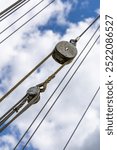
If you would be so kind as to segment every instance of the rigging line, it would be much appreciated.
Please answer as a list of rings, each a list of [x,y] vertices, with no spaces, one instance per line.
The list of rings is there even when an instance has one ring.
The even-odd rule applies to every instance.
[[[20,85],[20,83],[18,85],[16,85],[16,87],[13,87],[13,89],[12,89],[7,93],[0,99],[0,103],[4,99],[15,89]],[[48,5],[46,5],[47,8],[48,6],[54,2],[55,0],[51,1]],[[22,82],[26,79],[22,79],[23,81],[21,81]],[[43,11],[45,8],[43,8]],[[19,28],[21,28],[21,26]],[[33,17],[35,17],[33,16]],[[28,21],[30,21],[28,20]],[[41,10],[42,11],[42,10]],[[38,12],[39,13],[39,12]],[[18,29],[17,29],[18,30]],[[32,73],[31,73],[32,74]],[[27,78],[27,77],[26,78]],[[20,81],[19,82],[20,82]]]
[[[15,33],[25,25],[38,15],[48,7],[56,0],[54,0],[52,1],[43,8],[37,13],[32,17],[24,23],[14,31],[1,41],[0,42],[1,45],[4,41],[6,41],[10,36],[11,38],[11,34],[12,35]]]
[[[27,105],[23,107],[21,111],[17,114],[7,123],[2,127],[0,129],[0,133],[9,125],[18,117],[25,111],[32,105],[34,101],[32,101],[36,98],[33,98]],[[13,111],[13,113],[14,113],[14,112]]]
[[[66,62],[63,64],[51,75],[43,82],[42,83],[35,86],[36,87],[40,89],[38,94],[31,100],[30,99],[28,93],[16,104],[2,116],[0,122],[0,126],[3,126],[0,128],[0,132],[1,132],[8,126],[18,117],[32,105],[36,103],[40,100],[40,92],[44,92],[46,90],[47,86],[47,85],[57,74],[67,63]],[[8,120],[10,119],[8,118],[11,118],[10,121],[9,120],[6,124],[5,122]],[[16,115],[13,117],[12,117],[15,112]],[[29,103],[25,106],[24,105],[26,104],[27,102]],[[25,107],[23,108],[22,109],[23,105]],[[39,100],[37,100],[38,98]],[[21,109],[23,110],[20,110]]]
[[[0,99],[0,103],[2,101],[15,90],[18,86],[32,74],[35,70],[39,67],[51,56],[52,52],[39,63],[27,74],[16,84]]]
[[[57,97],[56,99],[51,106],[43,118],[34,131],[31,135],[29,139],[28,140],[25,145],[24,145],[22,150],[24,150],[25,149],[27,145],[30,141],[41,125],[51,110],[61,95],[68,85],[69,83],[72,79],[78,70],[81,65],[84,61],[90,52],[91,50],[98,40],[100,36],[99,35],[89,50],[85,56],[82,60],[81,62],[76,69],[68,81],[65,85],[61,92],[60,93]]]
[[[38,65],[33,68],[35,69],[33,69],[23,78],[12,88],[0,99],[0,102],[5,99],[8,95],[14,91],[22,82],[34,72],[37,68],[49,58],[52,53],[50,53],[43,61],[38,64],[36,64]],[[99,27],[98,26],[98,28],[99,28]],[[97,30],[98,30],[98,29],[97,28]],[[97,32],[97,31],[96,30],[96,32]]]
[[[88,106],[82,116],[74,130],[71,135],[63,149],[64,150],[65,150],[73,137],[79,126],[85,116],[91,105],[95,99],[95,98],[97,95],[100,89],[100,86],[95,93]]]
[[[18,1],[6,9],[1,12],[0,14],[0,18],[2,18],[3,17],[14,9],[16,8],[25,2],[26,0],[22,1]]]
[[[47,87],[47,85],[57,74],[68,62],[66,62],[63,64],[51,75],[43,82],[42,83],[35,86],[35,87],[37,91],[37,87],[39,91],[34,97],[34,98],[30,100],[30,94],[29,90],[31,89],[28,89],[27,94],[16,104],[9,110],[0,118],[0,126],[3,126],[0,128],[0,132],[1,132],[8,126],[18,117],[32,105],[36,103],[40,100],[40,93],[45,91]],[[16,115],[13,117],[12,117],[15,112]],[[9,118],[11,118],[10,121],[7,122],[8,119],[9,121]],[[25,106],[24,105],[26,104],[27,102],[29,103]],[[22,109],[23,105],[25,107],[23,108]],[[6,121],[7,123],[5,124]],[[34,87],[33,88],[34,90]],[[32,94],[32,91],[31,92]],[[23,110],[20,110],[21,109]]]
[[[4,18],[1,19],[0,22],[2,21],[11,15],[16,11],[22,7],[30,1],[31,0],[26,1],[25,3],[23,3],[18,7],[14,10],[8,14],[6,14],[5,18],[3,15]],[[0,18],[1,18],[1,17],[0,16]],[[1,34],[1,33],[0,32],[0,34]]]
[[[82,37],[91,26],[100,18],[100,14],[99,16],[97,16],[89,26],[80,34],[81,35],[77,37],[76,40],[77,42],[81,36]]]
[[[42,0],[39,2],[30,9],[20,17],[8,26],[0,32],[1,35],[3,32],[4,32],[16,23],[26,15],[31,11],[34,9],[44,1],[45,0]]]
[[[1,117],[0,118],[0,122],[5,116],[5,115],[11,112],[13,108],[14,108],[23,101],[21,100],[27,97],[25,96],[18,102],[10,109]]]
[[[76,59],[66,73],[58,85],[55,89],[54,91],[48,99],[44,105],[36,116],[27,129],[18,142],[14,149],[15,150],[16,150],[16,149],[25,136],[32,126],[39,116],[50,100],[55,93],[58,89],[66,77],[67,75],[73,67],[79,58],[86,48],[90,42],[93,38],[95,34],[96,34],[100,27],[100,25],[93,34],[85,46],[81,52],[77,57]]]
[[[2,14],[3,16],[4,14],[5,13],[14,7],[15,7],[21,3],[24,3],[22,2],[27,1],[25,0],[21,1],[23,0],[19,0],[17,1],[4,10],[1,12],[0,13],[0,18]]]

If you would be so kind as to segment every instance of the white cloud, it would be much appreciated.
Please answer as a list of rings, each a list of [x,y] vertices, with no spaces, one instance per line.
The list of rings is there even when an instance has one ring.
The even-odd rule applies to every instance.
[[[34,66],[44,58],[48,53],[52,51],[55,45],[58,41],[65,40],[69,40],[79,35],[89,25],[93,18],[89,18],[82,22],[74,23],[69,23],[69,27],[63,37],[58,33],[55,33],[50,30],[46,30],[42,32],[37,29],[37,25],[45,24],[53,17],[57,17],[59,23],[63,23],[68,22],[65,17],[69,12],[71,8],[71,3],[64,3],[58,0],[57,3],[49,7],[48,10],[43,12],[42,14],[27,25],[8,40],[0,45],[1,56],[0,65],[1,70],[7,66],[10,62],[12,69],[12,75],[11,80],[6,84],[7,88],[11,87],[20,79]],[[99,84],[99,43],[98,43],[73,79],[72,81],[46,119],[42,125],[39,130],[31,141],[31,144],[35,147],[41,150],[47,150],[49,149],[54,150],[58,150],[62,149],[69,136],[73,130],[77,123],[87,106],[95,91]],[[58,65],[51,57],[46,64],[42,66],[39,73],[36,72],[29,78],[14,92],[4,101],[0,105],[0,116],[9,108],[14,104],[21,98],[22,98],[28,88],[46,79],[48,75],[52,73]],[[99,94],[96,99],[88,113],[80,126],[78,131],[72,141],[68,149],[70,150],[74,148],[82,147],[82,146],[90,135],[95,132],[98,127],[99,129]],[[54,89],[57,85],[69,67],[69,65],[64,68],[48,86],[47,91],[41,95],[41,101],[37,104],[33,106],[13,123],[12,125],[16,125],[22,135],[32,120],[51,94]],[[48,109],[68,79],[80,62],[84,55],[84,53],[74,67],[58,91],[33,126],[33,127],[29,133],[30,135],[34,129]],[[98,24],[97,24],[88,31],[86,35],[81,38],[77,45],[78,53],[79,54],[84,46],[87,42],[95,30]],[[16,142],[12,135],[4,135],[0,137],[3,140],[10,137],[10,143],[14,146]],[[12,27],[6,34],[14,30]],[[20,24],[18,23],[14,28],[18,27]],[[2,25],[7,25],[4,21]],[[25,19],[29,19],[28,15]],[[30,5],[26,8],[29,9]],[[29,15],[31,15],[35,12],[33,12]]]
[[[11,135],[2,135],[4,136],[0,137],[0,150],[10,150],[11,147],[13,149],[17,142],[17,140],[15,139],[16,138]],[[1,144],[4,143],[3,145]]]
[[[15,2],[17,1],[15,0],[10,1],[6,0],[2,1],[4,0],[0,0],[0,12],[1,12],[5,9],[11,5]]]
[[[89,1],[87,0],[85,0],[81,2],[81,7],[83,8],[87,8],[89,5]]]
[[[98,14],[100,14],[100,9],[97,9],[96,12]]]

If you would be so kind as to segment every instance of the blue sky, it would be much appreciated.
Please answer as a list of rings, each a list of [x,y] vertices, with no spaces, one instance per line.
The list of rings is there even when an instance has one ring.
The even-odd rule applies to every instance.
[[[99,9],[100,5],[100,1],[98,0],[79,0],[79,1],[78,3],[74,5],[74,9],[72,9],[72,10],[67,18],[72,22],[77,22],[83,20],[85,18],[92,17],[96,17],[97,15],[96,10]]]
[[[5,86],[4,80],[7,80],[5,79],[10,80],[11,79],[11,75],[12,69],[9,64],[8,66],[7,66],[1,70],[0,79],[0,89],[4,94],[7,90],[7,88]],[[3,85],[4,83],[4,87]]]
[[[65,18],[68,23],[69,24],[64,24],[58,23],[56,16],[53,17],[48,20],[48,22],[43,25],[38,25],[37,23],[38,28],[38,32],[42,32],[40,33],[42,34],[47,31],[50,30],[54,33],[59,33],[59,35],[63,36],[66,32],[66,31],[70,26],[72,24],[77,24],[81,21],[83,21],[87,18],[94,18],[98,15],[96,11],[99,10],[99,6],[100,4],[99,0],[78,0],[78,3],[77,0],[74,0],[74,3],[72,5],[73,8],[66,14]],[[0,69],[2,70],[0,76],[0,87],[1,93],[7,92],[6,91],[7,87],[4,86],[7,80],[11,80],[12,73],[11,75],[11,73],[13,68],[7,64],[6,64]],[[8,135],[12,135],[17,139],[21,138],[20,137],[20,132],[18,128],[14,126],[10,127],[12,128],[7,128],[1,135],[1,136]],[[34,148],[31,144],[30,147],[26,148],[29,150],[38,150],[40,149]],[[15,127],[16,129],[16,130],[13,135],[12,132],[13,128],[11,127]],[[6,143],[5,142],[1,142],[3,143],[0,143],[0,146],[2,146]],[[66,2],[67,0],[62,0],[62,2]],[[9,150],[11,149],[10,144],[9,146]],[[72,2],[69,0],[68,1],[68,2]],[[24,48],[25,50],[25,46],[24,44]],[[21,149],[19,146],[19,150]],[[12,36],[15,37],[15,35]],[[83,147],[82,150],[84,150]],[[5,83],[4,81],[5,78]],[[18,45],[17,43],[16,45]],[[41,148],[40,150],[42,150]],[[49,148],[48,150],[50,150]]]
[[[77,23],[77,22],[85,20],[85,18],[92,17],[96,17],[97,15],[96,9],[97,11],[100,7],[100,1],[98,0],[77,0],[79,1],[73,4],[73,8],[66,17],[67,20],[72,23]],[[39,30],[44,30],[42,31],[49,29],[53,30],[54,32],[58,32],[62,35],[63,35],[68,27],[69,23],[67,26],[66,24],[64,25],[57,24],[56,19],[56,17],[52,18],[51,20],[49,20],[48,24],[47,24],[44,26],[39,26]],[[64,2],[66,2],[66,0],[61,0]]]

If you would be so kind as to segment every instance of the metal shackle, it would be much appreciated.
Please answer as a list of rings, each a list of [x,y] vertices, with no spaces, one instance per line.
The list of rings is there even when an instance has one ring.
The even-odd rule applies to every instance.
[[[77,48],[71,43],[66,41],[62,41],[58,43],[55,47],[52,54],[53,59],[57,62],[61,64],[64,64],[65,62],[69,62],[69,63],[74,59],[77,54]]]
[[[40,88],[36,86],[35,86],[33,87],[32,87],[27,90],[27,94],[29,95],[28,98],[28,102],[29,102],[35,97],[37,97],[35,101],[34,100],[34,104],[38,102],[40,99]]]

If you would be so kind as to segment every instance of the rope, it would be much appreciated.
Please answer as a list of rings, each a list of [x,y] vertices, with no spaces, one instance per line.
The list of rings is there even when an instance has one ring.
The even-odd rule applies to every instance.
[[[74,40],[78,41],[80,37],[82,37],[91,26],[100,18],[100,14],[97,18],[95,18],[93,22],[79,35],[81,36],[79,36]]]
[[[72,79],[78,70],[81,65],[84,61],[90,52],[91,50],[98,40],[100,36],[99,35],[89,50],[85,56],[82,60],[80,64],[79,65],[70,78],[62,90],[58,96],[49,109],[43,118],[34,131],[31,135],[29,139],[28,140],[25,145],[24,145],[22,150],[24,150],[32,138],[39,128],[49,113],[57,101],[58,99],[61,95],[65,89],[68,85],[69,83]]]
[[[47,84],[53,79],[56,75],[67,63],[62,64],[51,76],[50,76],[46,79],[44,83]]]
[[[25,79],[26,78],[30,76],[30,73],[28,73],[29,75],[26,75],[26,77],[24,77],[23,79],[21,79],[21,81],[19,81],[19,83],[16,84],[15,86],[3,96],[2,98],[0,99],[0,103],[3,99],[5,99],[12,91],[14,91]],[[93,25],[94,22],[100,17],[98,17],[91,23],[91,25],[89,25],[91,27],[91,25]],[[89,27],[81,35],[83,35],[89,29]],[[48,4],[48,7],[50,4],[53,3],[55,0]],[[38,67],[35,67],[37,69]],[[34,72],[35,70],[33,71]],[[31,74],[33,74],[31,73]],[[46,6],[47,7],[47,6]],[[37,66],[38,66],[38,65]],[[40,65],[39,65],[40,66]],[[31,71],[32,72],[32,71]],[[21,83],[20,82],[21,82]]]
[[[0,118],[1,121],[6,115],[7,114],[11,112],[13,108],[14,107],[15,107],[19,104],[21,103],[22,99],[23,99],[27,96],[25,96],[18,102],[10,109],[1,117]]]
[[[0,13],[0,19],[2,16],[3,15],[12,9],[13,8],[18,6],[16,5],[19,5],[26,1],[26,0],[21,1],[23,0],[19,0],[17,1],[4,10],[1,12]]]
[[[100,86],[95,93],[88,106],[82,116],[74,130],[71,135],[64,147],[63,150],[65,150],[70,142],[72,138],[77,130],[79,126],[86,114],[94,100],[100,89]]]
[[[30,9],[20,17],[11,24],[5,28],[5,29],[0,32],[1,35],[3,32],[4,32],[16,23],[26,15],[31,11],[34,9],[44,1],[45,0],[42,0],[39,2]]]
[[[0,127],[0,132],[1,132],[10,124],[18,117],[25,111],[34,103],[35,97],[27,104],[27,105],[23,107],[21,111],[15,115],[12,119],[1,128]],[[38,96],[37,95],[37,97],[38,97]]]
[[[2,21],[11,15],[26,4],[27,4],[30,0],[27,1],[15,9],[12,12],[8,13],[8,15],[6,15],[6,16],[4,15],[3,18],[0,20],[0,22]],[[5,16],[5,17],[4,16]],[[1,18],[1,17],[0,17]]]
[[[0,99],[0,103],[2,101],[15,90],[18,86],[32,74],[35,70],[39,67],[50,57],[52,53],[51,53],[39,63],[27,74],[16,84]]]
[[[0,126],[4,124],[15,112],[19,112],[12,120],[7,123],[1,128],[0,127],[0,132],[1,132],[12,122],[18,117],[20,112],[19,111],[24,105],[26,102],[28,98],[28,95],[25,96],[16,104],[7,112],[0,118]],[[51,81],[49,80],[52,80],[56,75],[66,64],[65,62],[64,64],[59,67],[54,73],[45,80],[45,82],[41,83],[41,86],[43,85],[44,86],[45,84],[45,88],[42,90],[40,90],[40,92],[44,92],[46,89],[47,84]],[[38,96],[37,94],[36,99],[35,97],[32,101],[31,99],[32,103],[34,103],[34,100],[38,99],[40,97],[40,94],[38,98]],[[40,89],[40,84],[38,85],[37,85]],[[28,108],[26,106],[26,108],[22,113]]]
[[[26,99],[24,98],[23,97],[20,101],[20,104],[18,101],[17,106],[13,106],[10,110],[3,115],[0,120],[0,126],[4,124],[16,111],[17,113],[19,109],[26,103]],[[16,110],[17,107],[17,112]]]
[[[37,13],[34,15],[32,16],[34,17],[32,17],[24,23],[14,31],[1,41],[0,40],[0,44],[1,44],[5,41],[10,37],[12,36],[10,35],[13,35],[15,33],[25,25],[38,15],[48,7],[56,0],[54,0],[52,1],[43,8]]]
[[[90,42],[93,38],[95,34],[96,34],[99,29],[99,27],[98,27],[89,40],[86,45],[78,56],[74,62],[68,70],[58,85],[52,94],[46,102],[42,108],[36,116],[34,120],[33,120],[28,128],[22,136],[18,142],[14,149],[15,150],[25,136],[32,126],[39,116],[50,100],[60,86],[66,77],[67,75],[73,67],[80,57],[81,55],[84,51]]]
[[[0,102],[5,99],[8,95],[16,89],[20,84],[34,72],[43,62],[43,61],[40,63],[36,66],[35,66],[33,70],[31,71],[23,78],[12,88],[0,99]],[[46,57],[44,60],[45,62],[48,58],[48,55],[46,60]],[[99,26],[97,29],[98,31]],[[49,54],[51,55],[53,53]],[[97,31],[96,30],[96,32],[97,32]],[[49,56],[49,57],[50,57],[50,56]]]
[[[16,2],[7,8],[8,8],[2,11],[0,14],[0,18],[2,18],[0,21],[0,22],[3,21],[3,20],[15,12],[16,10],[20,9],[23,6],[28,3],[30,0],[27,1],[26,0],[22,1],[18,1]],[[17,8],[15,9],[15,8]],[[26,2],[25,1],[26,1]],[[13,11],[12,11],[13,10]],[[4,18],[3,18],[4,17]]]

